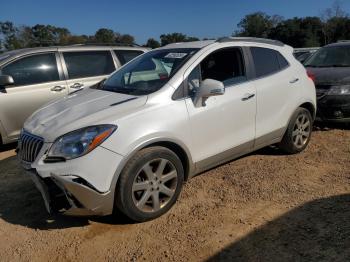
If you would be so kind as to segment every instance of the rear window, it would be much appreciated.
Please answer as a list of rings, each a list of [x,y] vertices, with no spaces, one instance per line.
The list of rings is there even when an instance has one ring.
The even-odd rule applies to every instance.
[[[253,57],[256,75],[257,79],[258,78],[270,75],[279,71],[285,68],[289,65],[285,58],[277,51],[267,48],[253,47],[252,46],[251,51]]]
[[[84,51],[82,52],[64,52],[63,54],[64,58],[67,68],[69,79],[107,75],[111,73],[115,70],[113,59],[109,51]]]
[[[114,52],[116,55],[121,64],[123,65],[130,61],[136,57],[142,54],[143,54],[143,52],[139,50],[114,50]]]

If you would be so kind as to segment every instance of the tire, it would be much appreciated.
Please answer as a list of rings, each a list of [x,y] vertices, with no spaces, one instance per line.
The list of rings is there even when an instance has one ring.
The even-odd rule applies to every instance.
[[[294,154],[302,152],[307,146],[311,138],[312,129],[313,123],[313,119],[310,112],[307,109],[299,107],[294,113],[292,117],[285,133],[279,145],[278,145],[280,149],[289,154]]]
[[[164,147],[157,146],[144,149],[136,153],[128,162],[122,172],[119,179],[116,190],[116,207],[129,218],[136,222],[142,222],[154,219],[166,213],[175,203],[180,193],[184,179],[184,171],[181,160],[174,152]]]

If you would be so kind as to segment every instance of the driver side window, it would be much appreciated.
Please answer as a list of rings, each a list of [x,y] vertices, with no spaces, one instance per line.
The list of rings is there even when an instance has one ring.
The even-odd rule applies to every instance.
[[[214,52],[210,54],[195,68],[193,70],[188,77],[188,91],[191,95],[195,89],[200,87],[201,81],[208,79],[212,79],[223,82],[226,88],[227,87],[243,82],[247,80],[246,73],[243,56],[242,52],[240,48],[235,47],[233,48],[225,48]]]

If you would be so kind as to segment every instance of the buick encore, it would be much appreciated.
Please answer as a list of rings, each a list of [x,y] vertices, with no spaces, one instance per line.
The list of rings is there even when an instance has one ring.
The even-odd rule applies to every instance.
[[[106,46],[76,45],[61,47],[21,49],[4,53],[0,55],[0,143],[6,144],[17,140],[21,129],[25,120],[37,109],[52,100],[58,99],[80,89],[94,84],[101,81],[118,68],[135,57],[147,51],[147,49],[133,46]]]
[[[70,215],[110,215],[117,209],[134,221],[144,221],[156,218],[165,213],[172,207],[178,197],[184,182],[195,175],[223,163],[268,145],[276,144],[284,151],[291,154],[303,151],[309,143],[316,110],[316,95],[314,83],[307,75],[305,68],[294,58],[292,48],[278,41],[247,38],[224,38],[216,40],[171,44],[144,54],[126,64],[104,81],[42,107],[26,121],[20,137],[18,154],[23,166],[42,194],[48,212],[58,211]]]

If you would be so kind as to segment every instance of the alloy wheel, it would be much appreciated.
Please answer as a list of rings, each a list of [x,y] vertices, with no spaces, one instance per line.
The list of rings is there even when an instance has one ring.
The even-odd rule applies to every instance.
[[[302,148],[307,142],[310,136],[311,132],[311,122],[309,118],[305,113],[302,113],[298,115],[298,116],[295,123],[292,134],[293,144],[298,148]]]
[[[158,158],[160,159],[155,159],[148,162],[141,168],[135,178],[132,187],[132,198],[135,205],[138,209],[144,212],[156,212],[166,206],[173,197],[177,186],[178,174],[174,165],[168,160],[163,158],[162,158]]]

